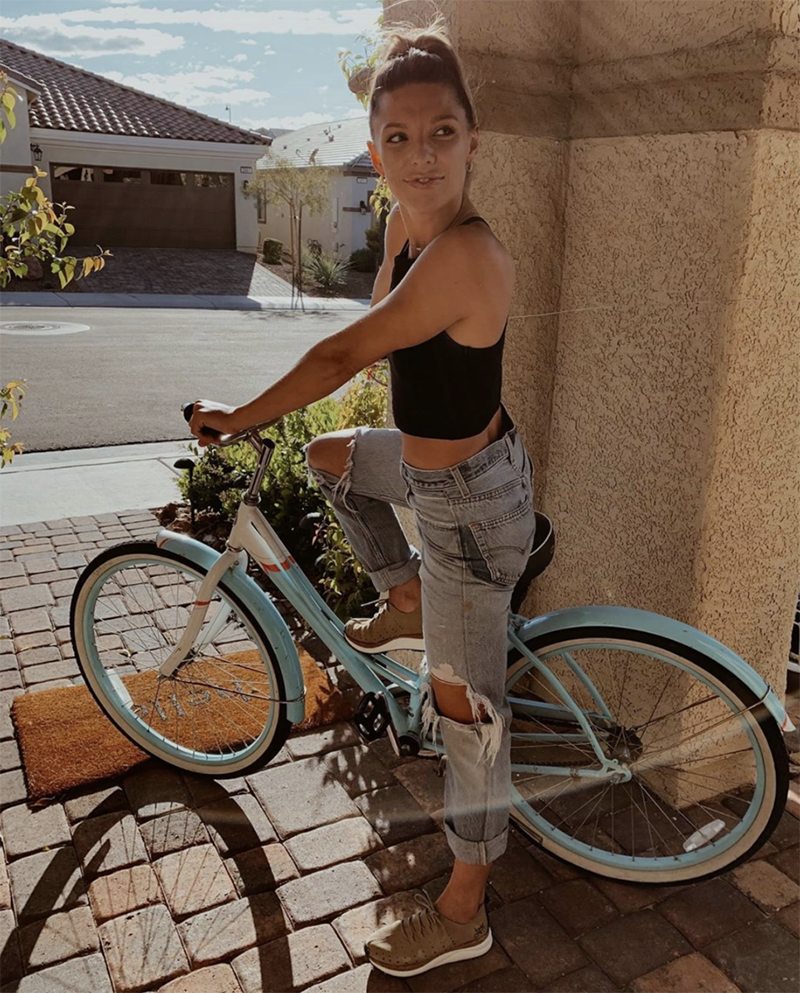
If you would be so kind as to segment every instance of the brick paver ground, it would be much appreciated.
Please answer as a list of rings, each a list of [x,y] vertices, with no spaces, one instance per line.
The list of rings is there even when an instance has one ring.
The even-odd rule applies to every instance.
[[[103,293],[138,293],[219,295],[292,296],[292,288],[288,283],[257,262],[255,256],[232,250],[174,249],[111,247],[113,257],[108,259],[103,270],[92,275],[92,279],[75,285],[84,292]],[[81,256],[96,253],[96,247],[86,249],[76,248],[74,254]]]
[[[515,828],[490,880],[489,905],[495,944],[489,954],[402,982],[375,972],[364,959],[363,940],[374,928],[417,907],[413,897],[425,890],[434,900],[445,884],[452,858],[440,829],[443,784],[430,760],[396,760],[385,739],[364,746],[349,723],[294,736],[268,768],[238,779],[213,782],[152,762],[113,782],[97,783],[30,808],[9,709],[15,695],[80,682],[68,632],[69,598],[80,570],[99,550],[125,539],[153,537],[159,525],[146,510],[2,528],[0,539],[0,993],[106,993],[205,993],[423,991],[574,993],[774,993],[798,990],[800,822],[788,812],[756,859],[714,880],[683,887],[630,886],[582,873],[545,855]]]

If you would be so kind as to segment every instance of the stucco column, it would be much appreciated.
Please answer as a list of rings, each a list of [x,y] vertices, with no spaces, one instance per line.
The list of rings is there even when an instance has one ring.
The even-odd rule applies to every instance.
[[[783,691],[791,622],[800,582],[800,336],[798,332],[800,164],[798,70],[798,0],[756,0],[736,3],[669,0],[524,0],[448,0],[440,3],[477,92],[482,139],[472,190],[473,200],[516,259],[517,285],[507,340],[504,396],[534,458],[537,506],[556,522],[557,559],[535,585],[522,609],[531,614],[584,603],[624,604],[678,617],[727,643]],[[388,16],[425,20],[434,4],[386,3]]]
[[[545,509],[559,524],[561,559],[538,585],[537,610],[578,602],[624,603],[678,617],[727,643],[783,691],[790,630],[800,579],[800,348],[796,323],[800,270],[796,220],[800,194],[797,60],[798,4],[768,1],[749,3],[581,2],[578,7],[559,331]]]

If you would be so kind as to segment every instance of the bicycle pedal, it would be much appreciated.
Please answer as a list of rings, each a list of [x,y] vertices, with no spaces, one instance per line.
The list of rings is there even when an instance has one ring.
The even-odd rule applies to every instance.
[[[356,728],[361,736],[367,743],[379,738],[385,733],[390,723],[387,704],[383,695],[369,692],[362,697],[356,709],[353,719]]]

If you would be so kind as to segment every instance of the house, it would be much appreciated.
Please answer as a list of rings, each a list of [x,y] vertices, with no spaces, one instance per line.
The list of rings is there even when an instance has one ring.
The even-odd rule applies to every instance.
[[[271,157],[288,159],[303,168],[310,163],[329,169],[331,174],[331,201],[329,210],[317,215],[302,214],[302,240],[307,245],[310,238],[318,241],[323,249],[347,259],[355,249],[366,247],[366,230],[376,222],[369,205],[369,198],[376,188],[377,174],[372,166],[367,147],[369,136],[368,118],[364,116],[312,125],[275,137],[270,150],[271,155],[258,160],[259,172],[272,169]],[[267,204],[259,196],[258,213],[260,246],[265,238],[276,238],[289,245],[289,212],[286,204]]]
[[[0,166],[0,192],[19,188],[36,165],[47,174],[40,184],[53,201],[75,206],[68,217],[77,229],[72,244],[123,247],[234,249],[255,254],[258,242],[255,198],[246,193],[258,159],[272,143],[269,136],[241,129],[10,42],[0,38],[0,66],[22,99],[16,108],[17,126],[9,131]]]

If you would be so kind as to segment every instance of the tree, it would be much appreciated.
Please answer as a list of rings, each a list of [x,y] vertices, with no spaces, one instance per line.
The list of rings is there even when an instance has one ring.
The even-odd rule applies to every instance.
[[[35,174],[27,179],[20,190],[8,193],[0,201],[0,287],[5,288],[13,276],[22,277],[28,275],[30,262],[49,263],[50,271],[57,274],[62,288],[75,278],[81,278],[104,267],[105,259],[111,253],[98,247],[99,254],[79,260],[74,257],[61,255],[75,229],[66,219],[69,206],[65,204],[52,204],[38,184],[38,180],[46,174],[34,166]],[[4,72],[0,72],[0,144],[6,140],[8,129],[16,126],[15,108],[19,95]],[[12,421],[18,417],[27,383],[25,379],[11,381],[0,390],[0,420],[10,409]],[[24,450],[21,442],[11,442],[11,433],[3,427],[0,431],[0,469]]]
[[[316,166],[314,162],[317,149],[309,157],[309,166],[303,166],[269,151],[266,156],[272,168],[261,170],[257,184],[267,203],[285,203],[289,209],[290,223],[290,248],[293,284],[302,290],[302,251],[301,247],[302,213],[305,206],[312,214],[321,212],[330,201],[330,179],[328,171]],[[366,44],[364,56],[354,56],[350,50],[340,49],[338,55],[339,64],[347,79],[349,87],[363,107],[367,108],[369,85],[379,54],[379,38],[361,34],[357,38]],[[370,205],[379,224],[379,244],[383,248],[385,221],[392,203],[390,190],[384,178],[380,177],[370,198]],[[376,18],[379,25],[383,24],[383,13]],[[326,174],[324,182],[321,178],[322,173]]]
[[[302,217],[304,209],[311,215],[320,213],[330,205],[331,195],[329,170],[315,164],[316,149],[309,156],[308,165],[300,165],[290,159],[268,151],[266,156],[270,167],[259,171],[257,185],[267,203],[286,205],[289,211],[290,227],[290,249],[293,285],[302,293],[303,260],[302,247]]]

